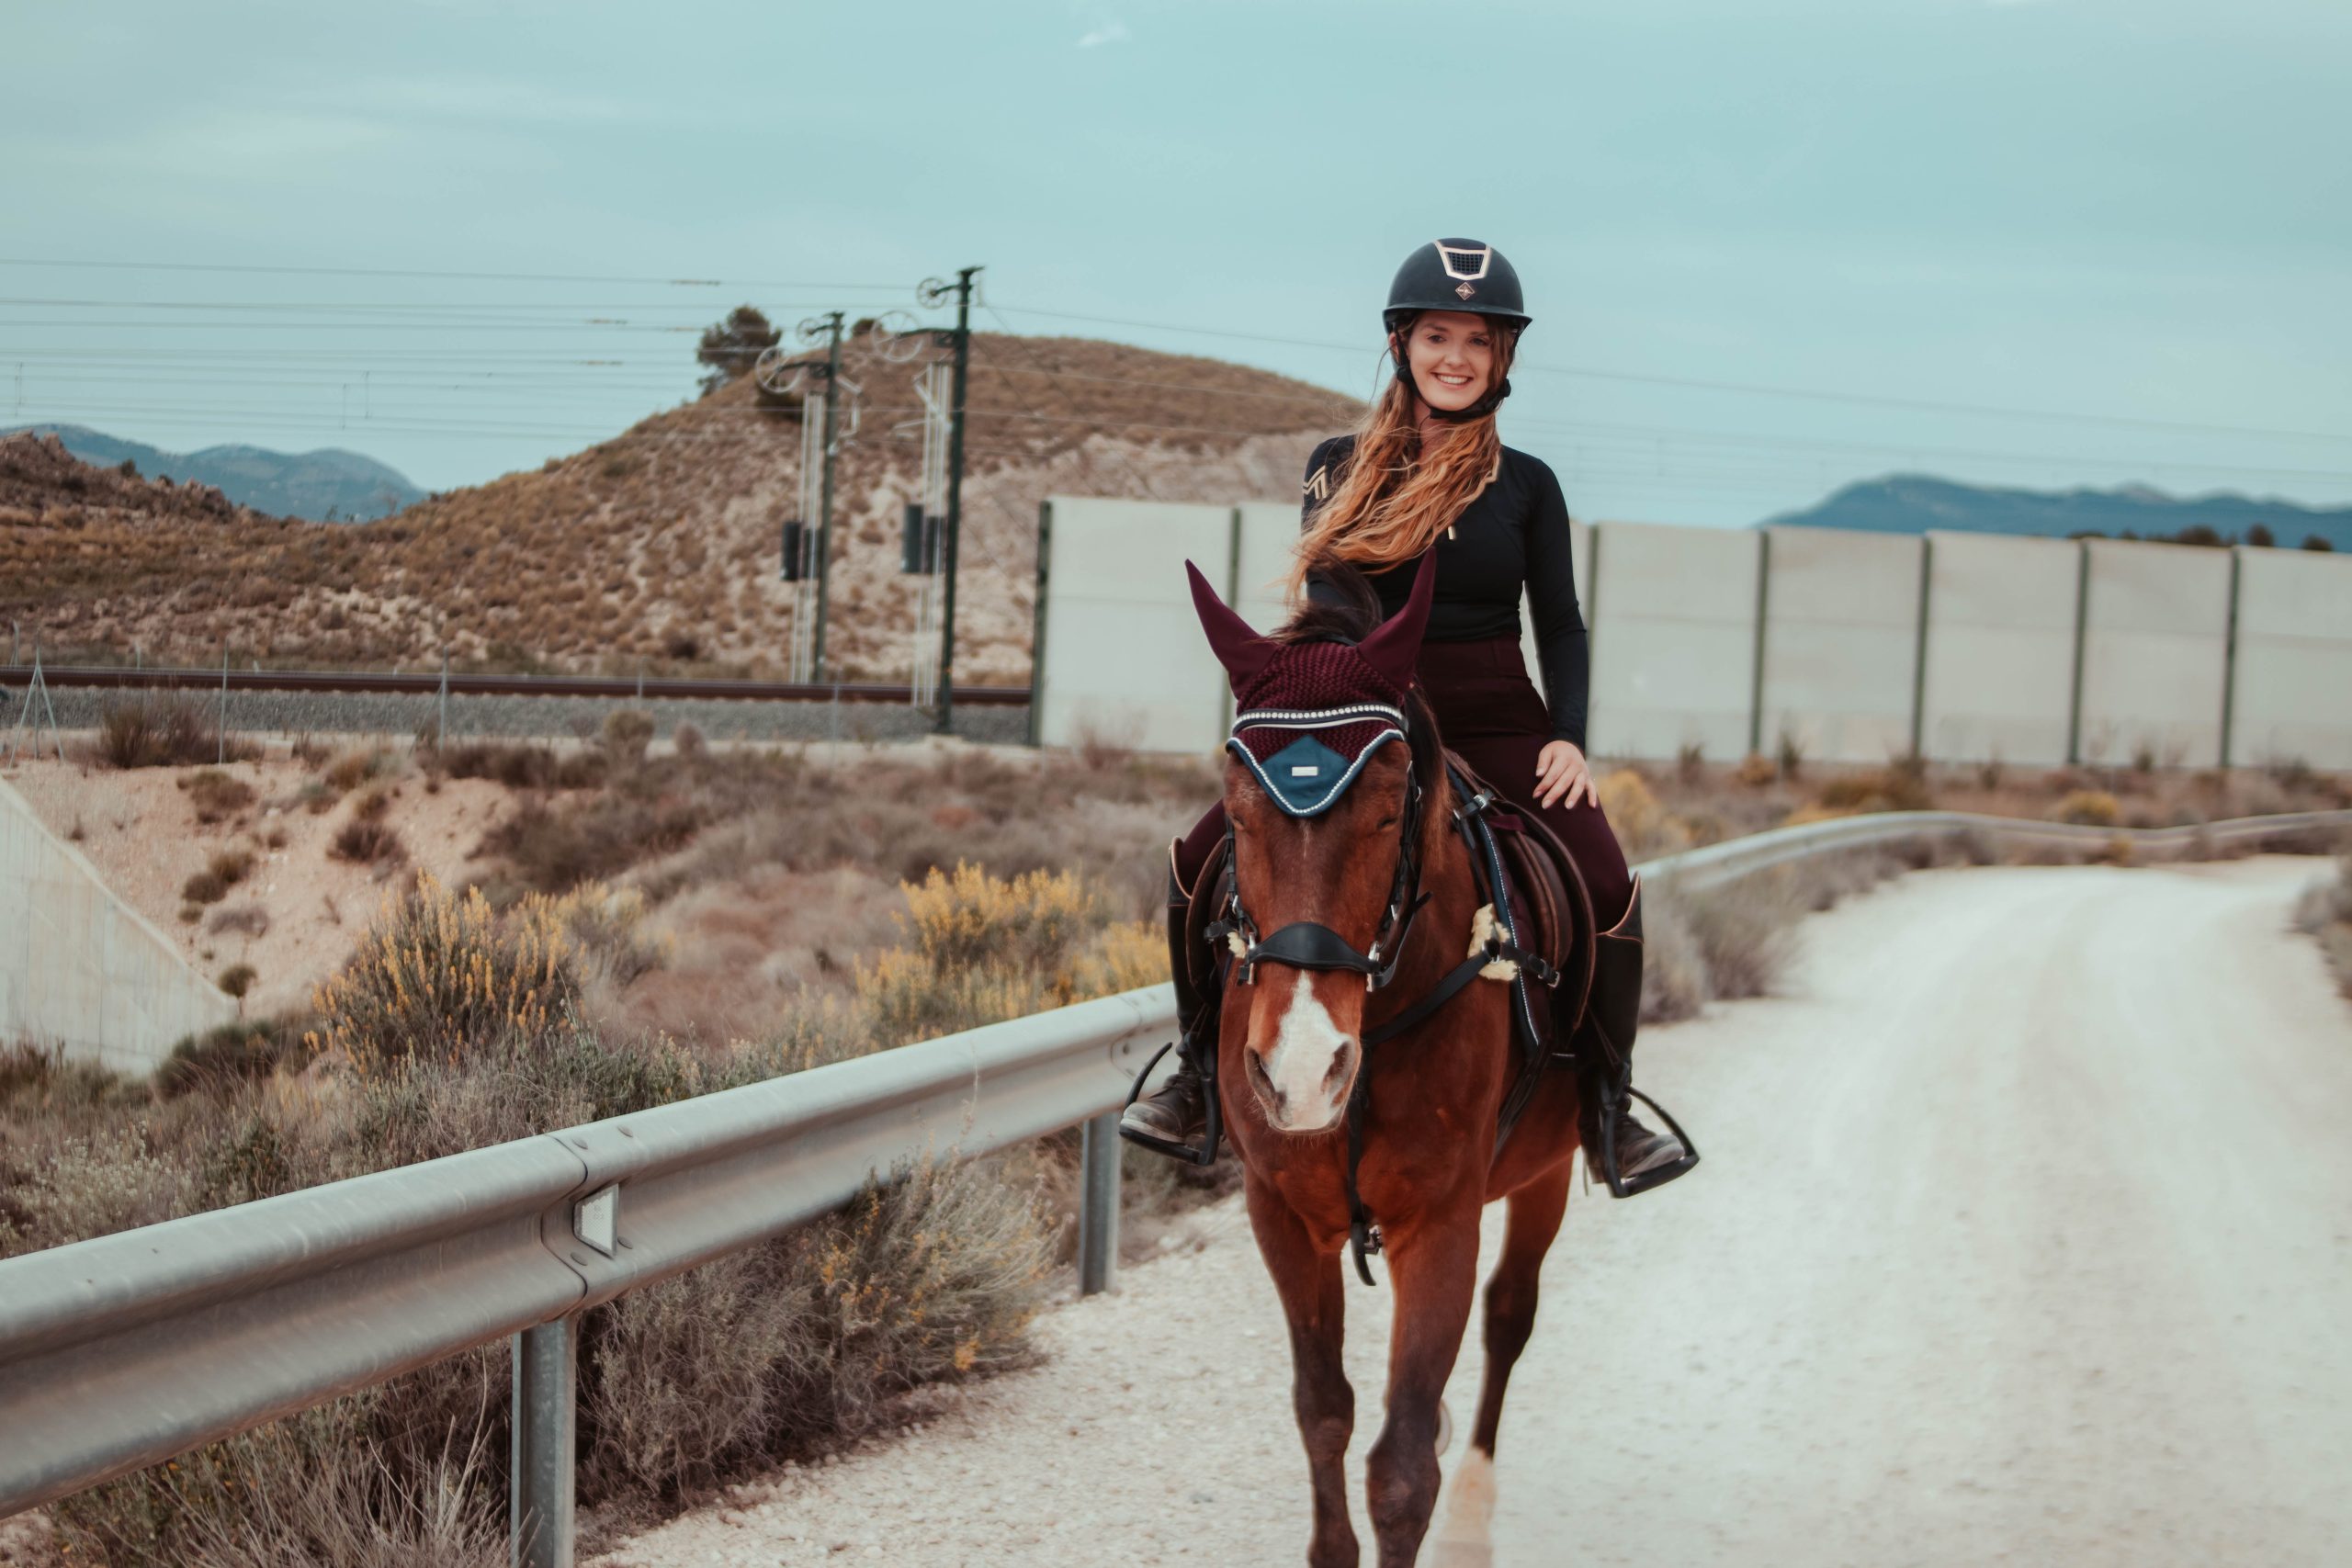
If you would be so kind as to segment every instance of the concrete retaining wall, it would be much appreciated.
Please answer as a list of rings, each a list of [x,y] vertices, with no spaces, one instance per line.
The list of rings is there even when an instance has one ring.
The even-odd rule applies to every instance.
[[[49,831],[21,795],[0,781],[0,1040],[62,1046],[72,1058],[94,1060],[123,1073],[144,1073],[160,1064],[178,1039],[235,1021],[238,1005],[189,967],[174,944],[109,891],[87,859]]]

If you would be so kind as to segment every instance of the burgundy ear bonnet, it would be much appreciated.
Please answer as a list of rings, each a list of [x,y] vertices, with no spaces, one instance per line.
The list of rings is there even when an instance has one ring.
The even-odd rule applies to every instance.
[[[1406,607],[1357,644],[1325,642],[1280,644],[1261,637],[1224,603],[1194,567],[1186,563],[1195,606],[1213,649],[1228,672],[1238,712],[1226,742],[1283,811],[1294,817],[1317,816],[1338,800],[1382,743],[1406,736],[1402,694],[1409,687],[1428,616],[1435,572],[1433,552],[1423,558]]]

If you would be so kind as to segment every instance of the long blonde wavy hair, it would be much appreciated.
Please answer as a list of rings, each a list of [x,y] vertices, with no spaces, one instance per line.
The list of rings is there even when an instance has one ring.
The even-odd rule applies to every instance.
[[[1447,424],[1425,449],[1416,412],[1417,393],[1406,380],[1392,378],[1361,422],[1342,479],[1299,540],[1285,587],[1291,599],[1301,597],[1308,573],[1317,566],[1341,560],[1373,571],[1419,558],[1475,499],[1497,473],[1501,448],[1493,412],[1475,421]],[[1509,375],[1519,333],[1504,329],[1495,333],[1490,387]],[[1405,354],[1411,322],[1396,334],[1396,353]]]

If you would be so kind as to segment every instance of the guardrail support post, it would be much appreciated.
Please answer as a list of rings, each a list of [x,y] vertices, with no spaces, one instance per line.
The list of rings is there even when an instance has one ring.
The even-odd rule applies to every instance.
[[[1081,1152],[1081,1185],[1079,1224],[1079,1272],[1080,1295],[1101,1294],[1112,1288],[1118,1246],[1118,1224],[1121,1196],[1122,1142],[1117,1132],[1118,1111],[1095,1116],[1083,1123]]]
[[[513,1341],[513,1386],[510,1485],[510,1562],[513,1568],[572,1568],[574,1536],[574,1461],[576,1443],[576,1350],[572,1318],[566,1317],[516,1333]]]

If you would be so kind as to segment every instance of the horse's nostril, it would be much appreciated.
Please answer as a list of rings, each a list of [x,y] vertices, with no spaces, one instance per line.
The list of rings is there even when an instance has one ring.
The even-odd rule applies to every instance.
[[[1361,1048],[1357,1041],[1349,1038],[1334,1055],[1332,1063],[1326,1075],[1324,1087],[1336,1095],[1345,1091],[1351,1083],[1361,1054]]]

